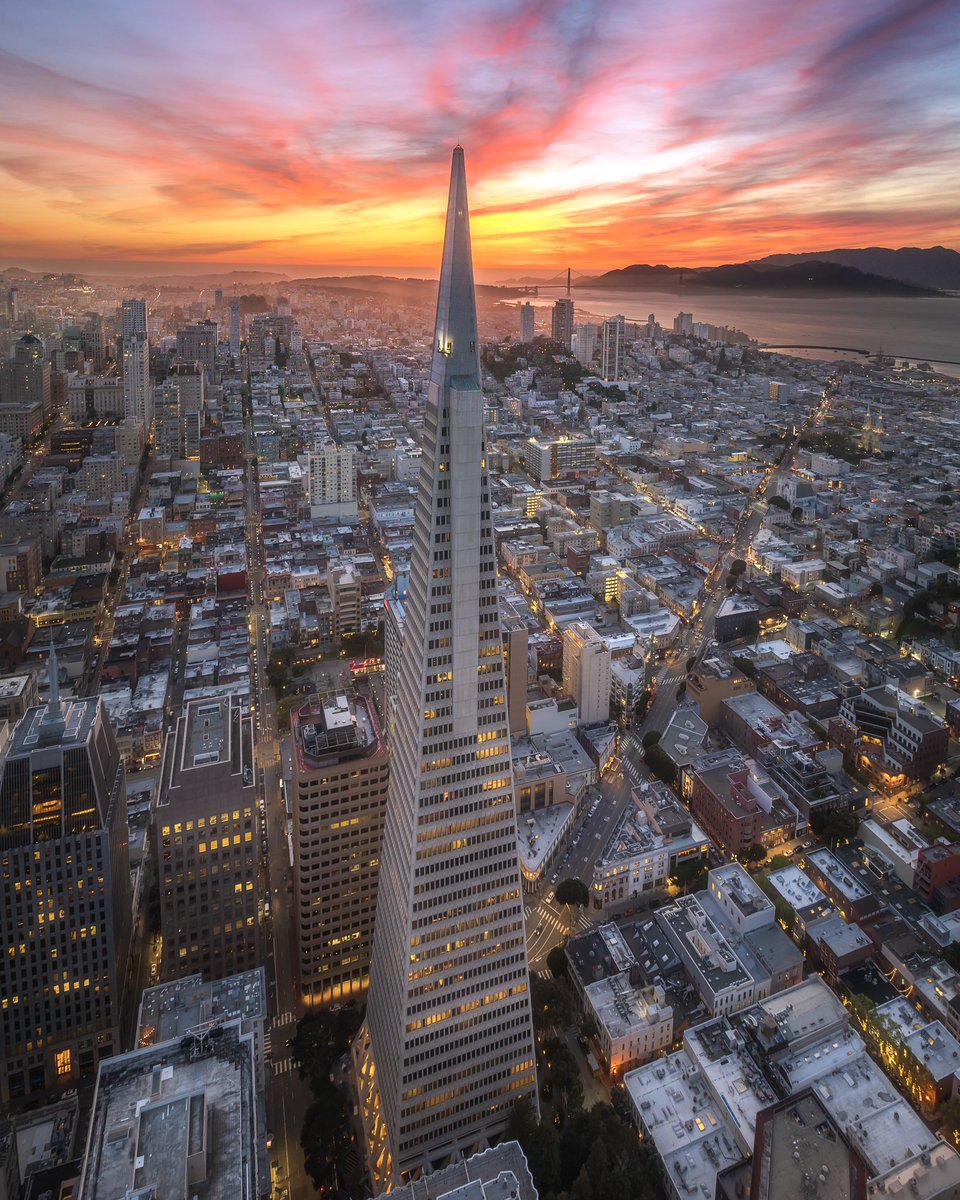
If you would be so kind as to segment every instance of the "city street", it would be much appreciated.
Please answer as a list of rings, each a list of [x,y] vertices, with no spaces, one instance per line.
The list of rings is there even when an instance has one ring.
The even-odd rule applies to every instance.
[[[312,1195],[315,1191],[303,1167],[303,1156],[299,1139],[305,1113],[312,1099],[308,1087],[300,1079],[288,1046],[301,1013],[297,972],[298,950],[288,818],[280,786],[282,767],[275,698],[265,676],[269,655],[268,627],[269,617],[263,592],[264,558],[260,532],[257,470],[252,431],[248,428],[246,462],[246,533],[250,622],[252,710],[255,727],[257,796],[261,811],[263,919],[267,927],[267,967],[269,1010],[265,1049],[270,1079],[268,1091],[268,1114],[274,1141],[270,1152],[272,1175],[278,1196],[286,1191],[291,1200]]]
[[[677,690],[687,674],[686,664],[689,657],[699,657],[710,646],[716,614],[726,594],[726,577],[734,558],[744,558],[761,526],[765,509],[757,500],[789,470],[800,437],[825,414],[830,395],[826,392],[816,409],[812,410],[784,447],[778,462],[770,467],[755,494],[749,496],[731,542],[722,550],[718,562],[706,581],[704,595],[692,621],[683,627],[678,641],[656,673],[655,694],[638,731],[627,731],[620,739],[621,770],[615,778],[602,780],[598,787],[603,799],[592,817],[583,814],[576,825],[566,850],[546,872],[537,892],[528,894],[525,903],[529,963],[533,970],[546,971],[546,958],[551,948],[603,921],[603,914],[590,908],[570,914],[553,900],[557,883],[566,878],[580,878],[589,888],[594,865],[629,800],[630,790],[647,778],[641,743],[643,733],[653,730],[662,732],[677,706]],[[803,843],[798,841],[784,848],[787,853]]]

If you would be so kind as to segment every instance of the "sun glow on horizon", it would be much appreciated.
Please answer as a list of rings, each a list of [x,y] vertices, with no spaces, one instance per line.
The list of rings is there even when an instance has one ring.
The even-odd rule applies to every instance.
[[[95,0],[69,38],[36,39],[35,10],[12,9],[0,34],[0,256],[9,260],[175,261],[229,264],[308,263],[392,266],[434,261],[442,224],[442,194],[449,149],[458,140],[467,148],[476,264],[486,271],[523,262],[598,271],[636,261],[706,266],[783,250],[816,250],[849,245],[960,244],[960,128],[953,84],[960,34],[950,2],[812,0],[811,4],[701,0],[652,12],[644,19],[593,0],[408,6],[394,0],[278,4],[270,13],[270,38],[263,38],[262,10],[248,1],[192,6],[173,0],[150,22],[108,0]],[[62,0],[46,0],[50,28],[73,12]]]

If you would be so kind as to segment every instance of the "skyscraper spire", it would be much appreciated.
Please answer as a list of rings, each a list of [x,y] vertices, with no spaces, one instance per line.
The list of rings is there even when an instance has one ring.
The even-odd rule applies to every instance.
[[[462,147],[457,146],[453,154],[437,309],[431,382],[441,388],[456,379],[459,389],[480,390],[480,373],[476,307],[467,201],[464,153]]]
[[[536,1076],[498,604],[496,565],[486,461],[476,315],[463,150],[457,146],[453,157],[406,612],[366,1020],[354,1049],[368,1163],[377,1188],[481,1147],[503,1132],[515,1100],[528,1095],[536,1105]]]
[[[48,673],[49,695],[48,706],[59,714],[60,710],[59,679],[58,666],[54,640],[51,633],[48,655]]]
[[[59,671],[53,636],[51,632],[48,654],[48,699],[40,723],[40,733],[44,742],[59,739],[65,728],[65,720],[60,697],[59,682]]]

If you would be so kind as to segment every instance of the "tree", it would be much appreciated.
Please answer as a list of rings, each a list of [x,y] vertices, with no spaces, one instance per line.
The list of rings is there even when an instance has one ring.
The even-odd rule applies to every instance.
[[[731,564],[730,569],[730,573],[738,576],[744,573],[748,567],[746,561],[741,558],[735,558]]]
[[[578,878],[569,878],[563,880],[557,885],[555,898],[558,904],[575,905],[585,908],[589,903],[589,894],[586,884]]]
[[[661,739],[661,732],[654,730],[650,730],[644,734],[641,743],[644,750],[656,745]]]
[[[529,1102],[519,1101],[512,1115],[507,1135],[519,1141],[527,1158],[537,1191],[544,1197],[552,1196],[559,1200],[589,1200],[593,1197],[614,1197],[618,1200],[661,1200],[664,1194],[656,1153],[651,1142],[640,1140],[632,1123],[632,1107],[623,1087],[615,1089],[613,1104],[597,1104],[568,1118],[561,1132],[545,1121],[539,1124],[534,1120]]]
[[[743,860],[749,864],[758,864],[766,858],[766,851],[764,847],[758,843],[754,843],[743,853]]]
[[[767,865],[768,871],[775,871],[787,868],[791,865],[791,859],[785,854],[779,853],[771,857]]]
[[[821,835],[827,842],[833,845],[849,840],[855,837],[859,828],[860,820],[855,813],[848,811],[834,811],[826,812],[823,819]],[[817,830],[811,818],[811,826]]]
[[[941,1106],[939,1117],[944,1127],[948,1132],[952,1141],[955,1145],[960,1143],[960,1099],[950,1096]]]
[[[666,752],[658,745],[653,745],[644,751],[644,761],[651,772],[659,779],[669,785],[673,785],[677,777],[677,769],[676,765]]]
[[[632,1102],[626,1089],[622,1084],[617,1084],[611,1090],[611,1106],[616,1114],[626,1123],[631,1125],[635,1124],[635,1117]]]
[[[557,945],[550,950],[547,956],[547,965],[552,975],[556,978],[566,977],[568,970],[568,961],[564,945]]]
[[[684,892],[701,890],[706,880],[707,870],[707,865],[701,858],[679,864],[674,873],[673,878],[677,884]]]
[[[567,1028],[575,1024],[576,1014],[568,988],[564,983],[542,977],[531,971],[530,983],[532,1018],[535,1032],[544,1033],[557,1029]]]

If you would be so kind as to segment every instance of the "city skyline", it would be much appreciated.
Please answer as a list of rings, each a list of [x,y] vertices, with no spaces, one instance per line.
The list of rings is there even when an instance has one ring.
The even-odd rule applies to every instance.
[[[443,215],[436,199],[449,145],[467,144],[478,180],[473,222],[477,265],[484,271],[518,265],[605,268],[636,261],[705,265],[779,251],[826,249],[841,245],[958,243],[956,110],[949,83],[959,39],[950,2],[730,6],[715,0],[641,15],[588,3],[403,7],[394,3],[283,5],[272,11],[266,37],[260,11],[245,5],[195,10],[172,4],[135,18],[103,0],[69,41],[36,38],[37,8],[11,12],[0,35],[0,201],[0,254],[14,265],[42,260],[190,262],[405,267],[430,262]],[[55,0],[39,10],[54,25],[66,8]]]

